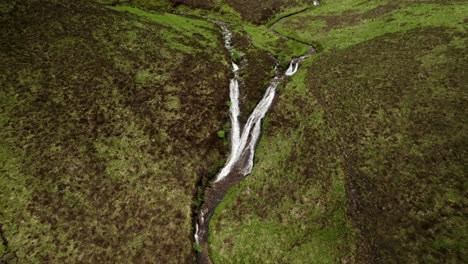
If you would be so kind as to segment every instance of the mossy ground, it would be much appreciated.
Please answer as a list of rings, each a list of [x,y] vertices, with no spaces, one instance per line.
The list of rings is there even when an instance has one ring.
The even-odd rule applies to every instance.
[[[236,51],[232,54],[235,62],[241,65],[240,75],[241,85],[240,93],[241,121],[245,121],[248,116],[262,96],[271,79],[274,75],[275,60],[279,61],[281,69],[286,69],[291,58],[303,55],[307,50],[307,46],[292,40],[282,38],[270,31],[266,25],[260,25],[244,20],[240,13],[228,3],[221,1],[215,1],[210,9],[193,9],[191,3],[178,6],[171,10],[179,14],[196,16],[226,22],[229,30],[233,32],[233,45]],[[284,11],[289,12],[296,10],[295,8],[283,9],[289,5],[285,4],[283,8],[278,9],[263,19],[269,18],[276,12]],[[304,9],[304,5],[298,5],[296,3],[291,6],[300,6]],[[250,9],[253,12],[258,9]]]
[[[370,4],[357,0],[352,1],[323,1],[322,5],[283,21],[275,27],[277,31],[292,38],[309,43],[316,43],[325,49],[342,49],[361,42],[389,33],[400,32],[422,27],[435,26],[455,27],[462,32],[465,28],[464,24],[468,7],[463,1],[426,1],[422,3],[407,1],[374,1]]]
[[[215,134],[228,118],[225,101],[228,96],[229,64],[220,33],[211,23],[169,15],[148,13],[135,9],[116,9],[136,13],[120,12],[86,1],[49,1],[16,1],[2,16],[0,113],[0,219],[2,239],[0,250],[1,263],[120,263],[124,262],[147,263],[180,263],[193,261],[192,201],[196,192],[196,182],[215,173],[224,160],[225,148]]]
[[[444,261],[451,263],[464,262],[467,256],[464,250],[467,246],[466,225],[462,220],[467,199],[463,198],[464,186],[464,165],[466,161],[462,149],[467,143],[465,122],[466,110],[463,106],[468,98],[464,83],[463,65],[467,63],[463,56],[463,49],[452,46],[455,39],[467,37],[452,28],[442,27],[427,27],[399,33],[389,34],[319,58],[309,72],[310,83],[309,88],[326,111],[327,116],[340,135],[340,144],[346,160],[347,187],[351,218],[361,233],[362,241],[358,256],[367,261],[378,260],[388,263],[412,263],[416,262],[437,263]]]
[[[323,110],[319,108],[318,102],[307,95],[306,80],[307,71],[304,66],[287,85],[264,122],[264,133],[258,148],[253,172],[236,187],[231,190],[217,210],[210,225],[210,238],[212,259],[217,263],[300,263],[311,260],[315,263],[335,263],[351,254],[355,251],[355,234],[346,216],[347,209],[345,187],[344,161],[340,154],[337,132],[325,120]]]
[[[277,14],[287,9],[300,8],[312,3],[310,1],[292,0],[266,0],[260,1],[238,0],[224,0],[224,2],[238,12],[246,22],[247,21],[251,22],[255,24],[262,24],[266,22]]]
[[[304,42],[319,44],[323,52],[305,62],[284,87],[264,123],[264,133],[258,148],[254,170],[240,185],[230,191],[212,219],[210,226],[210,248],[215,263],[336,263],[340,262],[363,263],[461,263],[467,261],[466,205],[465,166],[467,162],[463,148],[467,145],[466,108],[468,97],[466,87],[466,29],[464,25],[467,5],[461,1],[428,1],[424,3],[404,1],[322,1],[321,6],[284,20],[275,28],[281,33]]]
[[[53,262],[68,263],[80,262],[191,263],[194,259],[191,212],[202,201],[195,182],[206,182],[224,162],[226,147],[228,82],[231,66],[218,30],[210,23],[165,13],[175,11],[226,21],[234,32],[233,45],[248,59],[242,73],[242,111],[247,114],[259,97],[272,74],[273,54],[283,62],[302,53],[306,47],[291,40],[285,41],[269,31],[267,26],[281,16],[308,7],[297,1],[235,1],[95,0],[109,8],[86,1],[31,1],[1,2],[1,53],[0,102],[0,262],[25,263]],[[323,0],[320,6],[284,20],[275,29],[283,34],[306,43],[316,44],[323,52],[305,61],[297,73],[281,87],[278,97],[265,120],[252,174],[230,190],[210,222],[210,252],[215,263],[467,263],[466,186],[466,108],[468,97],[466,87],[466,3],[462,1],[399,1]],[[181,2],[203,9],[192,9]]]

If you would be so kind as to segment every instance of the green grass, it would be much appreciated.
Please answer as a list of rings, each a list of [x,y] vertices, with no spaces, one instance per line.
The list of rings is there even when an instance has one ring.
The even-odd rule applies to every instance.
[[[255,46],[262,49],[267,50],[274,55],[277,51],[277,49],[275,49],[276,44],[275,44],[280,38],[269,31],[267,27],[263,26],[248,25],[244,25],[244,29],[251,38]]]
[[[243,20],[252,23],[259,25],[265,23],[273,17],[275,17],[279,13],[285,13],[290,10],[294,10],[305,6],[304,1],[298,0],[266,0],[260,1],[238,0],[225,0],[219,1],[228,5],[242,16]]]
[[[212,10],[195,9],[182,5],[174,9],[181,13],[190,14],[211,19],[227,22],[230,30],[237,33],[246,32],[249,39],[251,39],[255,48],[268,52],[275,56],[284,58],[297,57],[303,55],[307,50],[306,46],[300,43],[294,41],[281,39],[276,35],[269,31],[268,27],[264,25],[258,25],[245,22],[238,12],[230,6],[220,0]],[[174,18],[179,20],[184,18],[179,16],[168,14],[163,15],[150,13],[150,14],[135,8],[123,6],[116,6],[113,9],[135,13],[146,17],[150,17],[153,21],[177,28],[180,22],[173,20]],[[293,8],[284,10],[285,13],[295,11],[298,9],[293,7]],[[191,24],[193,19],[189,19],[189,21],[182,22],[182,24],[189,25]],[[207,22],[200,20],[205,23]]]
[[[259,49],[265,50],[272,54],[284,59],[286,62],[287,58],[297,57],[301,56],[307,52],[307,48],[306,45],[290,40],[283,40],[278,36],[269,31],[268,27],[264,26],[259,26],[250,24],[246,24],[242,27],[248,35],[252,40],[255,47]]]
[[[315,12],[321,14],[319,15],[324,15],[339,14],[345,11],[347,12],[354,11],[364,12],[390,2],[387,0],[366,1],[358,0],[336,0],[338,1],[330,0],[324,0],[320,1],[320,5],[316,8],[320,8]]]
[[[189,53],[194,51],[194,48],[189,39],[196,35],[202,36],[203,40],[199,43],[203,46],[207,46],[213,48],[217,46],[216,39],[216,34],[213,34],[214,26],[213,24],[203,20],[197,19],[193,19],[177,15],[166,13],[161,14],[152,12],[145,11],[141,9],[129,6],[116,6],[110,8],[117,11],[126,12],[137,15],[148,20],[159,24],[166,27],[171,30],[165,30],[160,33],[164,35],[164,40],[172,47],[178,50]],[[182,36],[186,41],[180,41]],[[200,49],[196,50],[200,52]]]
[[[232,61],[236,63],[240,63],[241,59],[243,55],[237,50],[235,49],[236,48],[232,49],[231,53],[231,57]]]
[[[267,23],[263,24],[268,27],[280,19],[284,17],[292,15],[295,13],[297,13],[309,8],[312,8],[313,5],[303,5],[305,6],[300,6],[289,8],[285,10],[282,10],[282,12],[275,14]]]
[[[282,33],[305,42],[318,43],[324,51],[303,63],[298,71],[279,92],[278,100],[264,122],[264,133],[258,147],[253,172],[229,193],[216,211],[210,223],[210,251],[215,263],[367,263],[379,260],[385,263],[457,263],[466,262],[467,239],[461,209],[467,201],[462,194],[465,188],[463,177],[466,158],[462,149],[467,143],[465,122],[467,97],[463,82],[467,38],[464,24],[467,5],[461,2],[419,3],[400,1],[323,1],[319,7],[285,20],[275,28]],[[252,27],[247,29],[258,38],[255,42],[267,47],[269,38]]]
[[[183,5],[173,10],[165,0],[133,0],[119,6],[106,8],[90,3],[44,1],[39,5],[26,1],[0,5],[5,24],[0,39],[7,40],[2,48],[1,63],[10,67],[2,69],[0,99],[0,230],[8,242],[8,248],[0,242],[0,262],[36,263],[45,262],[145,262],[184,263],[193,261],[199,247],[193,244],[192,212],[200,205],[202,187],[197,182],[207,183],[224,162],[228,124],[227,105],[230,64],[218,29],[209,22],[165,13],[174,10],[226,21],[234,33],[234,47],[248,60],[240,74],[243,81],[241,110],[246,116],[261,96],[272,73],[274,62],[269,52],[284,62],[305,52],[305,46],[294,41],[286,41],[271,33],[266,26],[244,21],[241,16],[257,23],[271,21],[302,8],[299,1],[270,0],[266,1],[215,1],[212,9],[195,10]],[[284,34],[307,43],[317,43],[325,51],[301,63],[298,73],[283,83],[274,105],[265,120],[252,174],[229,191],[210,221],[210,252],[215,263],[370,263],[378,260],[387,263],[467,263],[467,225],[462,208],[466,208],[465,149],[467,144],[465,71],[467,38],[464,23],[468,6],[460,1],[400,1],[324,0],[319,7],[284,20],[275,28]]]
[[[414,4],[402,5],[391,10],[387,14],[374,18],[363,18],[359,21],[350,25],[346,25],[331,29],[327,29],[327,23],[324,14],[329,15],[327,4],[323,5],[324,11],[321,6],[307,12],[286,20],[277,25],[276,30],[282,34],[292,37],[296,39],[311,43],[315,42],[327,49],[342,49],[358,43],[369,40],[388,33],[407,31],[415,28],[429,26],[441,26],[454,27],[462,33],[465,29],[464,22],[468,8],[466,4],[459,3],[450,5],[430,4]],[[377,7],[373,1],[370,5],[360,4],[355,12],[356,16]],[[348,7],[352,10],[354,4],[341,1],[341,7]],[[340,17],[339,12],[335,20],[343,19],[347,16],[344,14]],[[334,10],[333,17],[338,11],[330,7],[330,9]],[[383,7],[386,2],[380,2]],[[345,10],[350,14],[349,8]]]
[[[184,5],[179,6],[174,10],[178,12],[226,22],[228,27],[233,33],[233,44],[235,51],[231,54],[231,58],[238,63],[246,62],[239,73],[242,80],[243,88],[241,91],[241,96],[245,97],[240,106],[242,110],[241,120],[245,120],[256,104],[261,99],[263,92],[269,81],[274,75],[273,70],[275,62],[270,55],[272,55],[280,61],[282,67],[286,67],[289,62],[290,58],[300,56],[307,52],[306,45],[293,41],[283,39],[274,34],[265,26],[244,22],[236,10],[222,2],[218,1],[215,8],[208,10],[193,9]]]
[[[236,50],[230,56],[236,63],[247,62],[240,72],[240,76],[242,80],[244,89],[240,89],[243,97],[248,98],[240,103],[242,111],[241,120],[246,119],[248,115],[261,97],[264,89],[273,75],[273,70],[275,62],[269,55],[270,54],[276,57],[281,63],[282,68],[286,68],[291,57],[298,57],[306,53],[307,49],[306,45],[290,40],[283,39],[272,33],[267,27],[260,25],[256,25],[244,22],[238,12],[230,6],[218,1],[213,9],[208,10],[204,9],[194,9],[182,4],[173,10],[177,12],[226,22],[229,28],[234,34],[233,44]],[[190,30],[194,21],[208,23],[202,20],[185,19],[174,15],[166,14],[157,14],[126,6],[112,7],[116,10],[130,12],[146,18],[161,25],[174,26],[175,29],[180,28],[180,24],[185,25],[178,31]],[[189,45],[181,45],[180,34],[173,35],[171,32],[164,32],[165,39],[169,46],[174,46],[179,50],[186,53],[194,53],[193,42]],[[141,5],[150,10],[158,7],[150,5]],[[196,25],[195,28],[202,28],[204,25]],[[176,21],[173,19],[184,20],[182,21]],[[190,38],[190,34],[185,37]]]
[[[332,263],[353,253],[352,243],[354,235],[346,217],[346,213],[343,171],[338,160],[326,162],[326,169],[315,174],[314,169],[304,174],[304,170],[317,158],[324,162],[330,157],[323,153],[314,153],[300,143],[306,141],[313,133],[314,142],[311,149],[319,150],[329,145],[334,139],[333,133],[324,123],[322,111],[299,113],[292,101],[296,100],[306,93],[304,78],[308,72],[302,67],[286,86],[279,96],[280,101],[267,118],[268,128],[262,138],[257,150],[256,161],[252,174],[237,186],[232,188],[217,208],[210,223],[210,251],[214,263],[254,263],[260,261],[264,263],[304,263],[312,260],[316,263]],[[287,116],[292,124],[300,120],[302,125],[296,130],[285,127],[278,126],[277,119],[278,115]],[[330,182],[330,186],[322,185],[320,181]],[[310,104],[317,104],[313,100]],[[293,160],[292,156],[299,157]],[[310,58],[307,65],[311,63]]]
[[[359,228],[365,244],[371,245],[385,262],[412,262],[421,261],[438,264],[442,260],[454,263],[467,258],[463,250],[466,246],[465,224],[459,221],[461,213],[455,209],[465,202],[454,197],[463,190],[463,170],[464,158],[458,154],[462,150],[458,146],[465,145],[467,140],[463,132],[467,129],[462,120],[465,110],[459,107],[467,100],[466,93],[462,88],[462,63],[457,58],[462,58],[463,49],[450,47],[457,29],[443,27],[428,27],[384,36],[329,55],[321,56],[309,73],[310,83],[314,96],[320,99],[330,121],[339,133],[342,147],[348,156],[348,168],[349,182],[354,186],[356,194],[353,199],[357,204],[354,220]],[[438,247],[430,247],[434,242]],[[449,241],[440,244],[436,241]]]
[[[228,118],[225,102],[228,97],[229,63],[219,31],[211,23],[169,15],[144,12],[138,9],[120,7],[114,10],[88,2],[72,2],[42,1],[40,7],[32,1],[22,1],[5,16],[1,39],[8,40],[2,47],[1,63],[10,67],[2,69],[0,99],[0,215],[1,232],[8,242],[8,247],[0,246],[0,262],[16,263],[139,262],[185,263],[194,260],[192,212],[200,202],[196,182],[205,182],[216,173],[227,149],[216,135]]]

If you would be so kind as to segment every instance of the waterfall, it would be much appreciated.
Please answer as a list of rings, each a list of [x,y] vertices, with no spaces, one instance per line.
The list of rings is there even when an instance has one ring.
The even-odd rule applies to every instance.
[[[290,76],[294,75],[297,72],[299,64],[300,63],[296,62],[291,61],[291,62],[288,69],[287,70],[285,74],[285,75]]]
[[[258,103],[248,118],[241,131],[241,125],[238,118],[240,113],[239,102],[239,71],[242,66],[232,61],[232,71],[234,76],[230,81],[229,85],[230,93],[230,107],[229,107],[231,126],[230,137],[230,154],[225,164],[209,187],[205,190],[204,195],[205,200],[200,209],[195,224],[195,241],[202,247],[202,251],[198,256],[198,263],[210,263],[208,252],[208,222],[214,210],[224,196],[228,189],[234,185],[238,179],[246,176],[251,173],[254,163],[255,149],[261,134],[261,123],[272,103],[275,97],[277,86],[286,78],[293,75],[298,71],[299,63],[310,56],[314,53],[314,49],[309,46],[309,51],[303,56],[298,58],[292,59],[287,70],[282,74],[279,70],[278,62],[275,68],[275,76],[270,82],[262,98]],[[232,34],[223,22],[209,20],[218,25],[222,30],[226,49],[231,53],[233,49],[231,42]]]
[[[239,69],[239,67],[236,63],[232,62],[233,70],[235,72],[237,72]]]

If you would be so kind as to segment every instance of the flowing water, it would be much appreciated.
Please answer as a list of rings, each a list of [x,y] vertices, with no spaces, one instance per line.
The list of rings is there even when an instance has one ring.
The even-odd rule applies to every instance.
[[[239,102],[239,77],[238,72],[241,67],[232,61],[233,74],[234,76],[230,81],[229,87],[230,91],[230,119],[231,123],[230,140],[230,154],[224,166],[210,185],[204,192],[204,202],[198,214],[195,226],[195,240],[202,249],[198,256],[198,263],[211,263],[208,252],[208,222],[214,210],[226,193],[229,188],[236,184],[244,177],[251,173],[253,166],[253,161],[255,152],[255,148],[261,133],[261,122],[271,105],[275,96],[277,86],[288,76],[291,76],[297,72],[300,62],[314,53],[314,49],[310,45],[308,51],[303,57],[292,59],[286,72],[282,73],[278,71],[278,65],[275,66],[276,75],[270,82],[263,97],[256,106],[252,112],[241,130],[241,125],[238,119],[240,113]],[[233,49],[231,42],[232,33],[228,29],[222,22],[212,21],[222,29],[226,48],[231,53]]]

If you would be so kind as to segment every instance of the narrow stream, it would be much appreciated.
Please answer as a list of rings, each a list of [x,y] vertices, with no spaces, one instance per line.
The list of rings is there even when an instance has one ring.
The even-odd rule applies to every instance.
[[[278,72],[278,65],[275,66],[275,76],[270,82],[265,92],[263,97],[258,103],[243,126],[242,127],[238,119],[240,113],[239,102],[239,77],[238,72],[241,67],[232,61],[232,69],[234,76],[230,81],[230,119],[231,123],[230,140],[230,154],[224,166],[213,181],[206,189],[204,193],[204,202],[200,208],[195,225],[195,241],[200,245],[202,250],[198,255],[198,263],[204,264],[208,263],[212,263],[209,257],[208,246],[208,229],[209,221],[215,209],[229,189],[252,171],[256,145],[257,145],[261,132],[261,122],[271,105],[275,96],[277,86],[288,76],[294,75],[297,71],[301,62],[312,55],[315,51],[312,46],[308,46],[308,52],[301,57],[292,59],[286,72]],[[211,21],[220,27],[223,33],[225,48],[231,53],[233,48],[231,41],[232,34],[223,22],[215,21]]]

